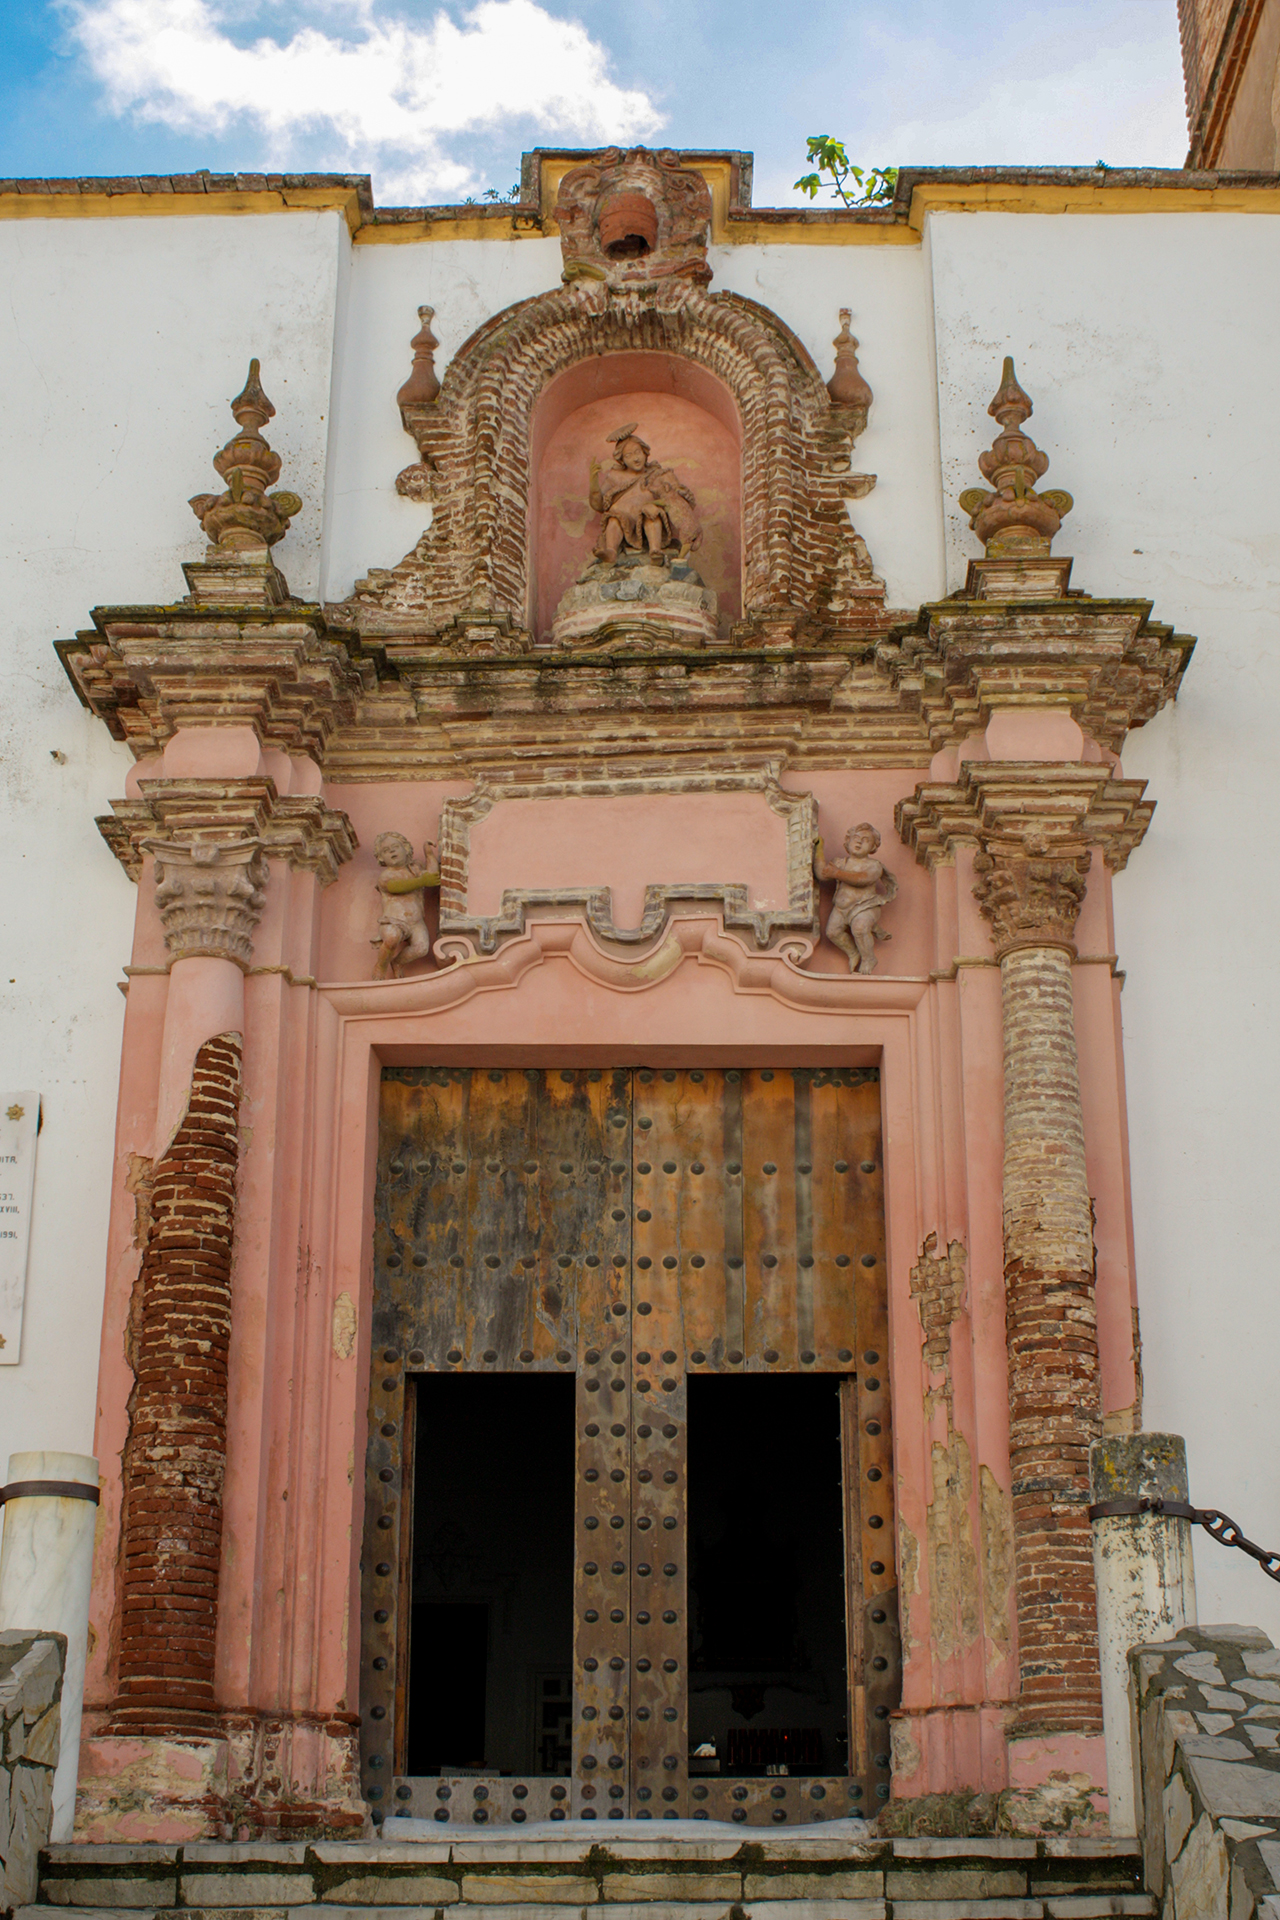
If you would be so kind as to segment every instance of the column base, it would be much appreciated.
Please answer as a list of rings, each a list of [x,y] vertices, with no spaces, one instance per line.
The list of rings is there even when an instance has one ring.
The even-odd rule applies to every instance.
[[[1102,1734],[1056,1733],[1023,1738],[1014,1732],[1015,1707],[986,1705],[901,1712],[893,1720],[893,1798],[879,1813],[878,1827],[884,1834],[970,1837],[990,1833],[1033,1835],[1063,1833],[1084,1836],[1109,1834],[1105,1746]]]
[[[124,1730],[118,1712],[84,1715],[74,1839],[85,1844],[220,1840],[353,1838],[372,1830],[359,1789],[358,1723],[353,1715],[272,1715],[248,1711],[222,1712],[206,1731]]]
[[[1078,1834],[1110,1834],[1105,1738],[1101,1732],[1091,1733],[1050,1733],[1010,1738],[1008,1746],[1009,1790],[1003,1798],[1006,1817],[1015,1832],[1069,1831]]]

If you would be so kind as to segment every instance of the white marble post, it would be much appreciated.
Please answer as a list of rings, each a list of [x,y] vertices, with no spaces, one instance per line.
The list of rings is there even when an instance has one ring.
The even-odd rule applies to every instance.
[[[54,1841],[70,1840],[73,1830],[86,1659],[92,1562],[98,1506],[79,1497],[39,1495],[12,1499],[4,1505],[3,1537],[0,1541],[0,1628],[60,1632],[67,1637],[67,1649],[61,1701],[60,1753],[54,1777],[51,1837]],[[38,1481],[75,1482],[98,1488],[98,1460],[73,1453],[34,1450],[9,1456],[7,1483]]]
[[[1101,1517],[1092,1522],[1104,1725],[1111,1829],[1117,1835],[1134,1835],[1141,1788],[1134,1783],[1136,1747],[1129,1690],[1129,1652],[1135,1646],[1172,1640],[1183,1626],[1195,1626],[1197,1614],[1189,1520],[1147,1513]],[[1177,1435],[1141,1432],[1106,1437],[1093,1443],[1090,1460],[1092,1499],[1096,1503],[1145,1495],[1188,1501],[1188,1483],[1184,1441]]]

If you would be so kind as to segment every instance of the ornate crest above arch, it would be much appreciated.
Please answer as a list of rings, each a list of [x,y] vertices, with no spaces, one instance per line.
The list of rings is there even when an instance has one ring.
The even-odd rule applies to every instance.
[[[403,422],[418,446],[419,462],[400,477],[400,491],[432,505],[432,521],[412,551],[395,568],[372,571],[330,616],[369,638],[412,635],[444,653],[520,654],[535,650],[536,636],[530,630],[530,546],[531,436],[537,403],[549,383],[574,366],[612,353],[663,355],[694,363],[724,388],[742,424],[742,618],[718,639],[722,647],[809,646],[882,628],[885,591],[850,520],[845,501],[867,493],[874,481],[853,471],[850,457],[866,411],[832,399],[810,355],[786,325],[764,306],[731,292],[708,293],[684,277],[670,276],[625,288],[585,278],[513,306],[478,329],[456,354],[440,386],[425,366],[400,393]],[[642,637],[649,650],[662,650],[661,620],[649,619]]]

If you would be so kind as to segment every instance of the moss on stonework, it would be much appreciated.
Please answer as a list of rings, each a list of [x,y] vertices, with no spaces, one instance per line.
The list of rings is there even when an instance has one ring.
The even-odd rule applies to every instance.
[[[963,1792],[922,1796],[893,1802],[882,1810],[876,1822],[876,1833],[890,1838],[926,1836],[962,1838],[996,1834],[1025,1835],[1054,1832],[1097,1833],[1107,1829],[1092,1790],[1077,1777],[1062,1775],[1053,1778],[1043,1786],[1030,1789],[1007,1789],[999,1794]]]

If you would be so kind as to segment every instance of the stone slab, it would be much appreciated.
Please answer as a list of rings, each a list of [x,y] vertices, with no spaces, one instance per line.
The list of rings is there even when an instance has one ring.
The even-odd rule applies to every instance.
[[[494,1874],[490,1875],[464,1874],[462,1878],[462,1895],[466,1902],[479,1905],[531,1903],[581,1906],[595,1903],[599,1897],[595,1879],[579,1876]]]
[[[248,1865],[253,1864],[304,1866],[308,1843],[198,1842],[183,1845],[184,1864]]]
[[[1129,1894],[1135,1891],[1132,1875],[1125,1864],[1117,1863],[1115,1869],[1090,1872],[1086,1881],[1080,1875],[1042,1879],[1038,1875],[1032,1879],[1030,1891],[1034,1898],[1081,1896],[1087,1891],[1091,1897],[1102,1897],[1117,1893]]]
[[[736,1873],[703,1874],[678,1872],[635,1874],[614,1872],[603,1875],[604,1900],[612,1902],[639,1901],[662,1901],[681,1902],[705,1900],[736,1902],[742,1897],[742,1877]]]
[[[1133,1835],[1101,1836],[1046,1835],[1041,1843],[1046,1857],[1057,1859],[1078,1858],[1084,1860],[1102,1858],[1122,1858],[1132,1860],[1140,1869],[1142,1858],[1142,1845]]]
[[[1127,1915],[1146,1916],[1156,1914],[1156,1902],[1153,1895],[1142,1893],[1112,1894],[1098,1893],[1050,1899],[1047,1903],[1047,1910],[1052,1920],[1107,1920],[1108,1916]]]
[[[58,1911],[59,1920],[105,1920],[105,1910],[101,1908],[82,1908],[60,1907]],[[49,1920],[49,1907],[41,1905],[29,1905],[14,1908],[13,1920]],[[158,1910],[128,1909],[128,1920],[157,1920]]]
[[[749,1920],[885,1920],[887,1909],[884,1900],[851,1900],[825,1899],[799,1902],[781,1901],[753,1901],[746,1909]]]
[[[1273,1703],[1280,1703],[1280,1683],[1273,1679],[1245,1677],[1232,1683],[1234,1691],[1257,1700]]]
[[[307,1920],[405,1920],[405,1909],[400,1906],[387,1906],[361,1905],[347,1906],[325,1902],[306,1909]]]
[[[1032,1838],[1025,1839],[996,1836],[975,1836],[966,1838],[944,1837],[918,1837],[893,1839],[892,1848],[894,1859],[967,1859],[972,1858],[1031,1859],[1037,1856],[1037,1841]]]
[[[613,1860],[668,1863],[677,1871],[690,1862],[716,1862],[734,1859],[744,1843],[743,1830],[729,1827],[722,1838],[672,1836],[665,1822],[659,1838],[637,1837],[633,1826],[639,1824],[641,1836],[654,1833],[649,1824],[627,1823],[630,1831],[589,1827],[584,1838],[561,1838],[563,1825],[550,1825],[546,1837],[517,1827],[503,1832],[496,1842],[492,1833],[483,1840],[472,1837],[454,1842],[440,1857],[460,1866],[483,1865],[503,1866],[583,1864],[593,1849],[606,1846]],[[694,1836],[706,1836],[706,1827],[690,1822]]]
[[[824,1834],[820,1831],[802,1835],[795,1831],[784,1837],[772,1829],[739,1828],[740,1842],[758,1849],[761,1861],[835,1861],[866,1865],[887,1862],[890,1856],[888,1842],[849,1841],[836,1834]]]
[[[186,1907],[180,1910],[184,1920],[289,1920],[292,1909],[282,1906],[252,1905],[231,1908],[222,1906]],[[172,1912],[160,1909],[156,1920],[171,1920]],[[103,1920],[102,1910],[98,1910],[97,1920]]]
[[[41,1903],[60,1908],[72,1907],[138,1909],[176,1906],[177,1900],[177,1876],[157,1878],[137,1878],[122,1876],[41,1878],[39,1895]]]
[[[1280,1816],[1280,1772],[1245,1762],[1212,1759],[1188,1755],[1186,1761],[1204,1803],[1217,1815],[1252,1816]]]
[[[126,1866],[177,1865],[178,1846],[172,1845],[105,1843],[101,1844],[57,1843],[48,1845],[44,1850],[45,1859],[53,1866],[91,1865],[112,1866]]]
[[[231,1873],[192,1873],[184,1869],[182,1876],[183,1906],[254,1908],[264,1906],[281,1907],[313,1903],[315,1896],[314,1883],[310,1873],[289,1874],[245,1872]]]
[[[450,1920],[547,1920],[546,1906],[523,1904],[502,1907],[464,1904],[450,1908]],[[661,1920],[725,1920],[726,1909],[723,1903],[685,1903],[678,1907],[667,1906]],[[610,1920],[656,1920],[655,1906],[644,1903],[612,1904],[608,1909]],[[566,1919],[575,1912],[582,1916],[595,1909],[562,1907],[557,1910]]]
[[[324,1865],[356,1867],[368,1865],[389,1866],[399,1865],[416,1867],[448,1863],[453,1851],[452,1844],[426,1841],[392,1842],[391,1841],[323,1842],[313,1843],[310,1850],[317,1861]]]
[[[894,1920],[1043,1920],[1043,1902],[1025,1899],[954,1899],[897,1900],[893,1906]]]
[[[930,1871],[891,1869],[886,1875],[885,1892],[896,1905],[900,1901],[925,1900],[937,1901],[962,1900],[1021,1899],[1027,1896],[1027,1873],[1025,1868],[953,1868]]]
[[[769,1902],[807,1900],[880,1900],[884,1894],[884,1875],[875,1869],[825,1874],[784,1874],[771,1875],[749,1874],[745,1876],[744,1893],[746,1900]]]
[[[460,1897],[457,1881],[437,1876],[409,1873],[379,1872],[372,1874],[349,1876],[325,1890],[325,1901],[366,1907],[374,1905],[401,1906],[441,1906],[456,1903]]]

